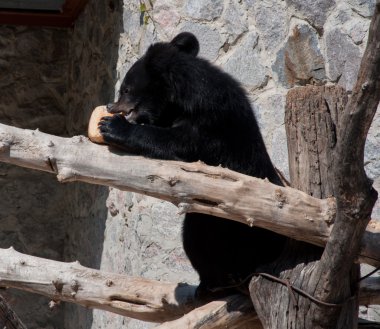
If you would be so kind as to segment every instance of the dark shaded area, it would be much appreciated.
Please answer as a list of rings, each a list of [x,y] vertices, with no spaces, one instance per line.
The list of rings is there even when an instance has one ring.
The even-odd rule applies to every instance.
[[[72,29],[33,28],[22,26],[0,26],[0,122],[22,128],[36,129],[59,136],[70,136],[85,133],[90,112],[96,105],[105,104],[113,99],[118,53],[118,42],[122,24],[122,1],[98,1],[92,0],[87,6]],[[0,164],[0,247],[5,248],[12,246],[20,252],[61,261],[79,260],[85,266],[99,268],[102,254],[102,248],[107,211],[106,202],[109,188],[79,183],[59,184],[54,176],[46,173]],[[92,311],[75,305],[62,305],[53,310],[48,309],[48,298],[10,289],[3,292],[4,297],[28,328],[72,328],[72,323],[76,323],[76,328],[90,328],[92,323]]]

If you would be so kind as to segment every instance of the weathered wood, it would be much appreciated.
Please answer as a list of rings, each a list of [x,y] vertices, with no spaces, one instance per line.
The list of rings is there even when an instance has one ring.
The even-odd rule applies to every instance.
[[[105,310],[122,315],[146,321],[156,322],[171,321],[163,324],[163,328],[213,328],[218,326],[232,328],[262,328],[248,296],[235,295],[207,304],[194,298],[195,287],[182,283],[177,284],[132,277],[125,275],[109,273],[84,267],[77,262],[69,263],[60,262],[27,255],[17,252],[13,248],[5,249],[0,249],[0,287],[10,287],[43,295],[56,302],[63,301],[77,304],[86,307]],[[361,304],[380,304],[380,278],[367,278],[361,282],[360,297]],[[188,312],[184,318],[181,317]]]
[[[195,328],[200,329],[222,329],[226,328],[233,329],[263,329],[260,322],[255,314],[252,304],[247,296],[239,295],[234,295],[222,300],[224,301],[219,300],[211,302],[192,311],[185,315],[180,319],[165,323],[155,328],[159,329],[191,329]]]
[[[297,144],[302,150],[293,149],[294,153],[289,152],[291,180],[295,182],[294,187],[316,197],[323,198],[334,195],[333,161],[335,160],[335,147],[337,143],[337,128],[340,116],[343,112],[348,100],[348,96],[345,90],[338,86],[325,86],[319,87],[310,86],[290,91],[287,98],[287,135],[292,136],[292,127],[296,127],[297,134],[300,138]],[[345,322],[343,328],[353,328],[357,320],[357,301],[354,297],[343,304],[341,310],[341,317]],[[352,286],[350,282],[358,281],[360,272],[357,264],[346,277],[346,284],[341,289],[347,289],[347,296],[354,296],[356,292],[356,285]],[[301,284],[308,290],[316,286],[316,277],[310,276]],[[306,264],[302,271],[309,268],[313,271],[318,262]],[[298,126],[294,126],[289,121],[297,120]],[[296,167],[303,167],[304,171],[300,174]],[[314,255],[319,258],[320,252],[314,250]],[[309,318],[316,318],[314,314],[310,311]],[[297,104],[302,98],[303,102]]]
[[[289,148],[291,152],[289,158],[292,175],[299,176],[295,180],[299,188],[303,187],[311,193],[325,197],[324,193],[331,193],[337,198],[338,216],[331,235],[319,261],[317,251],[310,251],[304,256],[305,248],[298,243],[292,243],[284,256],[272,269],[282,278],[287,278],[293,284],[310,294],[322,303],[297,295],[293,304],[286,290],[272,282],[264,282],[262,278],[251,280],[250,290],[255,309],[265,329],[284,328],[321,328],[351,329],[357,327],[357,285],[359,273],[358,266],[353,264],[377,195],[366,176],[364,169],[364,147],[367,134],[380,99],[380,1],[377,0],[375,12],[371,22],[367,47],[360,67],[359,76],[351,97],[341,113],[335,111],[339,106],[331,106],[323,97],[332,90],[324,88],[319,93],[315,86],[294,90],[288,95],[287,110],[289,119],[292,105],[301,106],[301,114],[306,120],[294,120],[301,126],[293,130],[293,144]],[[335,94],[343,99],[340,104],[346,103],[344,92],[332,88]],[[321,137],[321,130],[326,127],[330,132]],[[299,146],[306,141],[312,145]],[[293,161],[302,162],[298,167]],[[321,118],[325,124],[320,124]],[[326,166],[327,171],[320,166]],[[307,257],[312,258],[309,263]],[[321,189],[318,184],[324,185]]]
[[[0,249],[0,287],[10,287],[39,294],[51,298],[54,302],[63,301],[77,304],[85,307],[100,309],[145,321],[156,322],[172,321],[164,325],[171,327],[177,323],[188,324],[188,328],[193,328],[202,323],[202,328],[213,328],[214,325],[223,323],[229,328],[244,328],[247,323],[257,325],[258,321],[249,298],[241,295],[230,296],[205,305],[205,301],[196,300],[194,296],[196,286],[191,286],[184,283],[170,283],[105,272],[84,267],[77,262],[67,263],[55,261],[27,255],[17,252],[13,248],[5,249]],[[185,314],[189,312],[189,316],[180,319]],[[187,328],[179,325],[177,328]],[[202,306],[200,310],[194,308]]]
[[[79,181],[116,187],[122,190],[128,190],[160,198],[174,203],[184,212],[199,212],[236,220],[251,226],[263,227],[296,239],[323,246],[330,233],[335,213],[335,202],[333,198],[319,200],[297,190],[288,187],[283,188],[263,180],[243,175],[221,167],[211,167],[201,163],[188,163],[147,159],[142,157],[119,154],[113,149],[91,143],[83,136],[64,138],[50,135],[37,131],[25,130],[0,124],[0,161],[56,174],[61,182]],[[371,240],[364,240],[360,260],[374,266],[380,266],[380,227],[374,224],[368,236]]]
[[[160,322],[176,319],[193,309],[197,305],[194,299],[195,287],[184,284],[174,284],[123,275],[104,272],[84,267],[77,262],[67,263],[55,261],[27,255],[17,252],[12,248],[7,249],[0,249],[0,286],[24,290],[43,295],[48,297],[55,301],[63,301],[75,303],[86,307],[100,309],[146,321]]]
[[[288,92],[285,117],[287,137],[288,137],[289,171],[291,181],[294,188],[300,189],[308,194],[321,199],[333,195],[332,184],[333,179],[332,174],[332,161],[337,140],[336,133],[336,127],[340,113],[342,113],[348,101],[348,96],[346,91],[340,86],[308,86],[293,89]]]
[[[324,198],[334,193],[332,170],[336,143],[336,128],[339,118],[347,102],[347,94],[342,88],[334,86],[308,86],[290,90],[287,96],[286,113],[286,126],[288,138],[289,162],[290,175],[292,186],[316,197]],[[287,288],[264,278],[256,278],[251,281],[250,289],[253,303],[265,329],[286,328],[314,328],[319,319],[313,309],[318,308],[322,313],[327,315],[331,309],[338,309],[345,313],[343,328],[352,328],[357,319],[356,300],[352,299],[348,300],[339,308],[314,303],[310,299],[296,295],[297,306],[295,305]],[[311,275],[317,266],[322,251],[298,242],[291,242],[281,260],[267,270],[274,271],[280,278],[288,280],[297,287],[313,295],[314,289],[319,279]],[[341,285],[339,289],[347,289],[347,296],[356,295],[355,287],[350,284],[350,273],[347,273],[345,285]],[[354,268],[351,273],[357,281],[358,268]]]
[[[364,148],[367,135],[380,100],[380,0],[377,0],[369,29],[368,41],[361,63],[356,83],[351,96],[344,110],[339,119],[337,130],[337,143],[335,149],[332,170],[334,196],[336,197],[338,210],[335,224],[321,258],[312,274],[312,280],[316,283],[314,293],[316,297],[327,302],[340,303],[352,297],[359,273],[353,273],[353,263],[357,256],[364,233],[370,219],[371,213],[377,197],[377,192],[373,189],[371,181],[367,178],[364,168]],[[328,328],[347,329],[356,327],[354,321],[357,317],[357,309],[351,312],[339,309],[330,309],[326,311],[312,304],[310,310],[314,318],[314,328]]]

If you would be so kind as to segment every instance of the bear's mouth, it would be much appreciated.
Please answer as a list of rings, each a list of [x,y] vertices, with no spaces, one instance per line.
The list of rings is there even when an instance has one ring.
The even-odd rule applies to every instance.
[[[122,111],[122,113],[128,122],[129,121],[132,119],[132,118],[135,111],[135,109],[133,108],[129,109],[127,110],[129,111]]]

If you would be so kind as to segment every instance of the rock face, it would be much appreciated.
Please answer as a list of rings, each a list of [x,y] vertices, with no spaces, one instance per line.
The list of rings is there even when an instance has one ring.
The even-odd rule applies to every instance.
[[[290,32],[284,46],[277,54],[276,60],[272,67],[273,71],[277,74],[279,80],[283,86],[289,88],[297,85],[316,84],[322,84],[325,79],[325,66],[324,59],[321,53],[317,32],[308,24],[303,21],[296,20],[290,26]]]
[[[20,127],[28,127],[50,133],[66,134],[65,117],[65,96],[67,92],[68,60],[68,32],[64,30],[33,30],[22,27],[0,27],[0,100],[0,112],[1,122]]]
[[[317,0],[313,1],[293,0],[286,0],[286,4],[288,5],[290,10],[293,12],[295,17],[298,17],[306,21],[307,21],[317,29],[322,31],[327,18],[330,13],[336,4],[336,0]]]
[[[376,0],[288,0],[284,1],[266,0],[179,0],[156,0],[147,13],[142,13],[137,1],[91,0],[72,29],[49,29],[0,26],[0,122],[26,128],[37,129],[59,135],[85,134],[89,115],[94,107],[113,100],[126,71],[152,42],[170,39],[181,31],[191,31],[199,38],[201,46],[200,55],[220,66],[240,81],[248,93],[269,152],[276,166],[287,175],[287,150],[284,123],[284,104],[288,89],[307,84],[338,83],[350,91],[353,87],[366,41],[370,17]],[[83,265],[110,271],[169,281],[196,283],[197,278],[183,252],[181,244],[181,217],[177,215],[177,208],[163,201],[117,190],[83,184],[60,185],[49,175],[0,164],[0,224],[1,248],[13,245],[20,251],[49,258],[68,261],[79,260]],[[6,296],[29,328],[72,328],[95,329],[116,328],[141,329],[155,326],[105,312],[87,310],[68,303],[51,313],[47,308],[47,299],[26,293],[6,291]],[[367,173],[380,187],[380,111],[378,111],[367,140],[365,157]],[[376,308],[363,309],[362,315],[372,318],[376,316]],[[372,213],[374,218],[380,218],[380,202]]]
[[[257,89],[265,85],[268,79],[268,75],[266,67],[261,63],[260,56],[260,50],[258,47],[258,34],[255,32],[250,32],[243,36],[239,47],[231,51],[231,55],[223,65],[224,70],[229,73],[249,88]]]

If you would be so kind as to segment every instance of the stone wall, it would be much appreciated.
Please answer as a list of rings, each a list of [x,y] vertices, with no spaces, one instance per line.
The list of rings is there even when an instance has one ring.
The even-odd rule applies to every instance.
[[[117,75],[116,68],[122,14],[122,5],[118,0],[91,0],[88,4],[70,32],[69,43],[68,90],[66,125],[71,136],[79,134],[86,135],[88,120],[93,109],[100,104],[106,104],[114,98],[114,87]],[[105,232],[108,221],[107,200],[109,189],[105,187],[85,184],[74,184],[73,192],[68,203],[72,215],[67,223],[65,246],[63,257],[67,261],[79,260],[82,265],[98,269],[103,267],[104,253],[108,252],[107,247],[103,247],[104,241],[108,235],[115,236],[116,232]],[[60,328],[106,328],[107,324],[94,319],[93,311],[73,304],[65,304],[65,324]],[[120,264],[119,259],[128,257],[119,254],[115,260],[115,266]],[[106,268],[111,271],[115,268]],[[117,244],[118,240],[112,242]]]
[[[67,135],[65,123],[65,98],[67,93],[68,41],[68,31],[56,29],[36,29],[21,27],[10,27],[0,26],[0,122],[24,128],[39,129],[46,132],[61,135]],[[4,248],[13,246],[19,251],[43,257],[60,260],[62,256],[66,222],[71,215],[65,206],[66,196],[70,194],[70,186],[59,186],[55,178],[45,173],[37,172],[0,163],[0,247]],[[57,309],[51,312],[48,308],[48,299],[28,293],[10,290],[5,290],[0,293],[11,303],[15,310],[28,325],[28,328],[59,328],[63,320],[63,309]]]
[[[360,1],[327,0],[309,1],[288,0],[284,1],[264,0],[250,0],[241,1],[223,0],[156,0],[148,13],[147,25],[140,24],[144,21],[137,2],[124,0],[123,19],[123,31],[120,37],[117,90],[126,71],[145,51],[148,45],[156,41],[168,41],[181,31],[192,31],[199,39],[201,48],[200,55],[223,68],[238,79],[246,89],[261,127],[267,147],[276,166],[288,175],[286,139],[284,124],[284,109],[286,93],[291,88],[302,85],[336,83],[350,91],[355,81],[359,65],[365,46],[370,18],[374,5],[374,0]],[[115,215],[113,221],[114,228],[106,232],[104,250],[109,250],[108,255],[128,255],[129,263],[125,268],[129,273],[153,278],[195,282],[196,277],[188,266],[178,245],[170,243],[174,248],[168,249],[166,243],[167,236],[162,228],[171,227],[174,233],[179,230],[172,218],[176,211],[155,215],[150,210],[156,208],[165,209],[170,206],[165,203],[135,195],[128,199],[127,205],[132,208],[132,213],[128,214],[122,204],[127,196],[123,193],[113,189],[108,200]],[[378,151],[380,144],[379,131],[380,113],[378,113],[370,131],[366,147],[367,171],[370,177],[376,179],[376,184],[380,184],[380,155]],[[120,328],[147,328],[151,325],[103,314],[102,322]],[[116,230],[126,246],[112,242],[111,231],[122,224],[117,216],[128,218],[128,227]],[[102,266],[117,269],[121,267],[110,258]],[[362,309],[362,314],[370,317],[375,314],[376,309]],[[379,214],[379,204],[373,214]],[[176,255],[176,261],[167,255]]]
[[[276,166],[287,174],[287,156],[284,116],[285,97],[288,90],[299,85],[337,83],[350,90],[353,86],[366,41],[369,22],[375,0],[241,0],[154,0],[145,25],[138,1],[104,0],[91,0],[73,28],[65,30],[0,27],[0,122],[28,128],[36,128],[59,135],[84,134],[91,109],[97,105],[106,103],[116,97],[121,80],[128,69],[153,41],[169,41],[180,31],[191,31],[199,38],[201,46],[200,54],[236,77],[246,89],[259,122],[269,152]],[[2,247],[15,245],[18,250],[50,258],[71,261],[78,259],[83,265],[110,271],[168,281],[197,283],[197,278],[183,253],[180,240],[181,218],[173,205],[159,200],[117,190],[83,184],[59,185],[51,175],[0,165],[0,243]],[[134,329],[149,328],[153,325],[129,319],[103,311],[93,311],[67,304],[50,313],[47,309],[47,301],[33,295],[11,292],[6,295],[29,328],[125,328]],[[369,176],[375,180],[375,185],[380,189],[380,113],[378,112],[369,134],[366,146],[366,169]],[[362,309],[362,314],[370,318],[376,317],[376,308]],[[373,216],[380,218],[379,202]]]
[[[68,45],[68,31],[57,29],[43,29],[20,27],[0,26],[0,114],[1,122],[6,124],[34,129],[38,128],[42,131],[62,135],[66,133],[65,114],[67,89]]]

